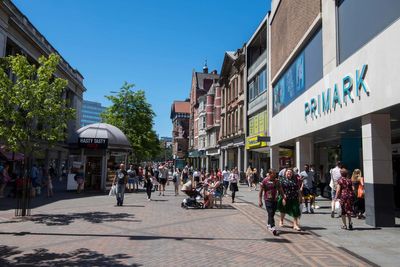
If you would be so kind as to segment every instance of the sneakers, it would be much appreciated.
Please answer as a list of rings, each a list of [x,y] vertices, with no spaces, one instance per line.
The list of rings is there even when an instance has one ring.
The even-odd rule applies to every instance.
[[[146,199],[149,201],[151,201],[151,198]]]

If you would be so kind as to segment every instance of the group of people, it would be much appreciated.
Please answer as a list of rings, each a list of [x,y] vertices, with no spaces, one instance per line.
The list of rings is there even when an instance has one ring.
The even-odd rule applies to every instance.
[[[316,174],[310,167],[310,165],[305,164],[304,169],[301,173],[295,168],[284,168],[278,174],[274,169],[270,169],[260,184],[259,201],[259,206],[263,207],[263,198],[268,215],[267,227],[275,236],[278,232],[275,228],[274,216],[276,211],[280,211],[280,217],[279,226],[283,226],[286,213],[293,217],[293,230],[300,230],[300,218],[302,213],[313,213],[312,205],[315,204],[316,188],[315,178]],[[332,190],[331,194],[332,198],[332,211],[331,215],[334,219],[335,207],[339,204],[341,212],[339,217],[342,219],[342,229],[352,230],[353,226],[351,218],[356,217],[360,219],[364,218],[365,207],[364,196],[364,179],[359,169],[355,169],[351,176],[339,161],[336,167],[330,170],[331,178],[330,186]],[[305,207],[303,212],[302,207],[303,203]]]

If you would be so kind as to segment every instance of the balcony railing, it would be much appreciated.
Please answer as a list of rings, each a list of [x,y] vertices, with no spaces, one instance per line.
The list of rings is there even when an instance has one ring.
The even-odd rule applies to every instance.
[[[252,76],[250,75],[260,66],[263,61],[267,59],[267,48],[257,59],[250,67],[248,70],[248,76]]]

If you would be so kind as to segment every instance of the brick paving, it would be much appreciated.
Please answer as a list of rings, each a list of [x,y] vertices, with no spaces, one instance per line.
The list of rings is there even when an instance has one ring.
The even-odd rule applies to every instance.
[[[231,205],[226,198],[221,209],[185,210],[179,206],[183,196],[174,197],[172,187],[169,187],[166,196],[153,196],[154,201],[147,201],[143,192],[127,194],[124,207],[116,207],[114,198],[102,195],[90,195],[78,198],[72,193],[63,193],[68,196],[56,201],[41,205],[33,209],[31,217],[25,219],[13,218],[14,211],[8,209],[0,211],[0,266],[178,266],[355,266],[367,266],[367,263],[330,245],[309,232],[294,232],[289,228],[285,228],[279,237],[275,237],[268,232],[263,224],[266,214],[263,210],[249,203],[241,202]]]

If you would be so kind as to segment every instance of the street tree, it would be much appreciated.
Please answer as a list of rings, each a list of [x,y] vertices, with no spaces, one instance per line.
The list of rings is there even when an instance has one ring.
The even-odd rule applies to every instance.
[[[133,161],[138,163],[144,161],[154,158],[160,151],[159,141],[153,127],[153,121],[155,114],[145,96],[145,92],[142,90],[133,91],[134,85],[125,82],[118,92],[114,95],[106,96],[107,99],[111,101],[112,105],[101,115],[104,122],[111,124],[121,129],[127,137],[131,144],[133,149]]]
[[[10,56],[0,59],[0,136],[1,142],[5,144],[9,150],[16,152],[23,152],[25,161],[23,173],[25,177],[29,177],[30,173],[29,171],[34,154],[45,146],[50,147],[58,142],[66,139],[67,122],[75,117],[75,110],[68,107],[68,103],[62,97],[64,91],[68,82],[64,79],[55,77],[55,73],[61,58],[57,54],[52,54],[47,58],[43,56],[38,59],[38,64],[31,64],[25,56],[20,55]]]

